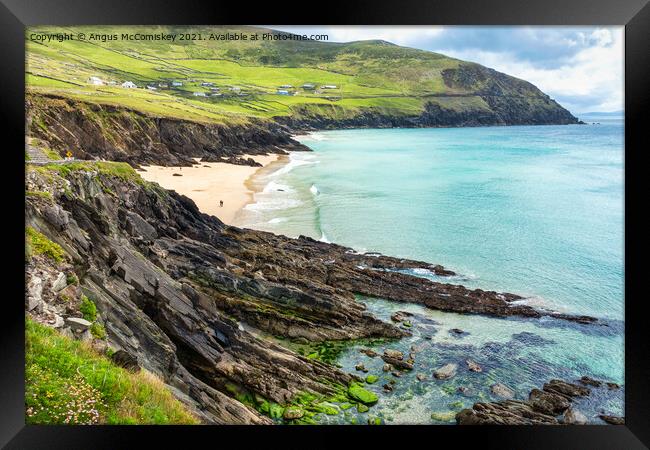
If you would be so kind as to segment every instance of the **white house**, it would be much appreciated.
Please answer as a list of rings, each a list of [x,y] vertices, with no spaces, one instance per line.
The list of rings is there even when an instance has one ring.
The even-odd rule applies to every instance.
[[[134,83],[130,81],[127,81],[123,83],[122,82],[121,87],[126,88],[137,88],[137,87]]]
[[[150,90],[154,91],[158,89],[154,86],[148,85],[145,87],[149,90]]]
[[[320,89],[337,89],[337,86],[335,85],[324,85],[320,87],[322,88]]]
[[[234,86],[229,89],[233,92],[239,93],[241,90],[241,88],[236,86]]]
[[[183,83],[179,81],[172,81],[172,86],[178,87],[179,86],[183,86]]]
[[[277,89],[277,94],[280,95],[290,95],[288,90],[283,89],[279,89],[278,91]]]
[[[304,89],[314,89],[315,87],[315,85],[310,83],[305,83],[307,84],[303,84],[302,87]]]
[[[284,89],[292,88],[293,86],[289,84],[285,84],[280,86],[279,87],[279,88]]]
[[[104,85],[105,83],[102,79],[98,77],[93,76],[88,78],[88,83],[94,85]]]
[[[206,94],[203,92],[193,92],[193,95],[197,97],[206,97]]]

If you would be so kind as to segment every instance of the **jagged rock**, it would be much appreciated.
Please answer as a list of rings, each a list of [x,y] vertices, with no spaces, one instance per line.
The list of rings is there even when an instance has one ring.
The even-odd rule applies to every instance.
[[[502,398],[509,399],[513,399],[515,394],[513,390],[503,384],[499,383],[494,383],[496,384],[491,385],[490,389],[492,393]]]
[[[529,401],[533,408],[545,414],[556,416],[562,413],[570,407],[570,403],[564,396],[549,392],[544,391],[537,389],[533,389],[529,395]]]
[[[482,370],[481,366],[477,363],[470,359],[467,359],[466,362],[467,365],[469,370],[473,372],[482,372]]]
[[[588,419],[584,414],[577,410],[573,408],[568,408],[564,414],[563,419],[563,424],[579,425],[583,425],[587,423]]]
[[[62,272],[59,272],[56,279],[55,280],[52,284],[52,290],[55,294],[64,289],[67,285],[67,279],[66,275]]]
[[[82,318],[74,317],[69,317],[65,319],[65,323],[74,331],[79,332],[83,332],[89,329],[92,323]]]
[[[543,389],[544,391],[558,394],[570,399],[571,397],[585,396],[590,393],[590,389],[576,384],[566,382],[561,380],[554,379],[544,384]]]
[[[453,328],[449,330],[449,332],[450,334],[458,336],[463,336],[468,333],[460,329],[456,328]]]
[[[449,363],[435,370],[433,374],[436,379],[440,379],[442,380],[449,379],[455,376],[457,371],[458,365],[454,363]]]
[[[369,372],[367,371],[369,370],[365,368],[364,364],[360,363],[356,365],[355,368],[357,371],[361,371],[365,373]]]
[[[386,363],[387,364],[384,364],[382,368],[383,372],[388,372],[392,370],[392,366],[390,364]]]
[[[384,350],[384,356],[385,356],[392,359],[402,360],[403,358],[403,354],[401,351],[389,349],[385,349],[387,350]]]
[[[399,359],[389,357],[383,354],[382,359],[383,360],[393,368],[396,368],[406,370],[412,370],[413,368],[413,362],[411,361],[403,361]]]
[[[363,348],[365,349],[360,349],[360,352],[365,354],[369,357],[373,358],[379,355],[378,354],[378,353],[371,349],[369,349]]]
[[[392,374],[392,376],[396,377],[400,377],[403,375],[398,371],[394,371],[390,373]]]
[[[620,387],[620,385],[616,383],[611,382],[607,382],[606,384],[608,388],[608,389],[612,390],[619,389]]]
[[[391,320],[395,322],[402,322],[408,318],[413,316],[413,314],[406,311],[397,311],[391,315]]]
[[[387,392],[393,391],[393,386],[390,384],[385,384],[382,386],[385,391],[389,391]]]
[[[596,387],[600,387],[602,385],[602,381],[596,380],[587,376],[583,376],[579,381],[584,384]]]
[[[115,364],[128,370],[132,372],[138,372],[141,368],[136,357],[129,353],[121,349],[111,355],[111,359]]]
[[[462,410],[456,414],[456,422],[460,425],[533,425],[558,424],[555,418],[536,411],[526,402],[514,400],[506,400],[495,403],[477,403],[470,409],[466,409]]]
[[[426,378],[426,374],[420,373],[419,372],[416,376],[417,380],[420,381],[424,381]]]
[[[56,314],[54,314],[54,316],[51,327],[56,329],[61,328],[65,325],[66,321],[60,315]]]
[[[34,276],[32,276],[27,285],[26,307],[28,311],[32,311],[39,305],[42,300],[43,282],[41,278]]]
[[[620,417],[608,415],[601,414],[601,415],[597,416],[607,423],[613,425],[624,425],[625,423],[624,417]]]

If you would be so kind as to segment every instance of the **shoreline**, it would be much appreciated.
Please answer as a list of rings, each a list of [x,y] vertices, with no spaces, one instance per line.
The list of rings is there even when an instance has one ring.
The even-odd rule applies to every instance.
[[[165,188],[186,196],[193,200],[201,212],[215,216],[228,225],[235,225],[240,211],[248,204],[254,201],[254,195],[258,190],[254,180],[258,174],[265,174],[288,162],[288,155],[270,154],[268,155],[241,155],[246,158],[250,157],[263,166],[256,167],[232,164],[221,162],[203,162],[196,158],[197,164],[190,167],[144,166],[138,172],[146,181],[155,182]],[[219,206],[219,201],[223,201],[223,207]]]

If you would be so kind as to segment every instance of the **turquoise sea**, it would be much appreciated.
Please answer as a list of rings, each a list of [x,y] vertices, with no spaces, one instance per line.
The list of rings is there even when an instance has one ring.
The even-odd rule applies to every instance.
[[[360,354],[356,345],[341,353],[339,363],[350,372],[359,361],[382,379],[370,388],[380,394],[380,401],[369,413],[321,418],[325,422],[365,421],[368,415],[380,417],[386,423],[453,423],[451,412],[477,401],[496,399],[488,387],[498,381],[512,388],[519,399],[554,376],[569,379],[584,375],[624,383],[623,210],[624,145],[623,119],[583,118],[590,125],[495,127],[428,129],[369,129],[320,132],[296,137],[314,151],[292,153],[289,164],[255,181],[264,188],[239,216],[240,225],[290,236],[305,235],[358,249],[441,264],[459,274],[448,281],[488,290],[505,291],[527,296],[526,303],[563,312],[585,314],[604,319],[608,326],[583,326],[544,320],[499,319],[437,312],[417,306],[360,298],[375,314],[388,319],[394,310],[414,311],[413,337],[397,342],[376,344],[376,350],[419,348],[414,371],[399,378],[394,391],[386,394],[381,387],[392,375],[381,371],[383,361]],[[579,406],[595,424],[599,412],[623,415],[623,390],[596,392]],[[457,376],[448,382],[431,381],[431,371],[449,361],[460,365]],[[470,356],[485,369],[480,373],[468,372],[464,360]],[[455,327],[468,333],[458,337],[448,331]],[[415,373],[427,374],[427,381],[416,381]],[[457,391],[458,386],[469,388],[462,394]]]

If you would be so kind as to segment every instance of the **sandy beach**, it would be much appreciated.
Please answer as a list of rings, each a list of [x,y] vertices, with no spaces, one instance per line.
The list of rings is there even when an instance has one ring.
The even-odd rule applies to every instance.
[[[196,166],[186,167],[145,166],[139,173],[145,180],[158,183],[166,189],[173,190],[190,198],[196,203],[200,211],[217,217],[225,223],[231,225],[235,223],[237,214],[245,205],[253,201],[253,195],[258,186],[250,180],[256,173],[272,169],[285,163],[287,156],[272,154],[270,155],[241,155],[245,158],[250,157],[260,163],[263,167],[255,167],[222,163],[198,162]],[[223,207],[219,206],[220,199],[224,202]]]

